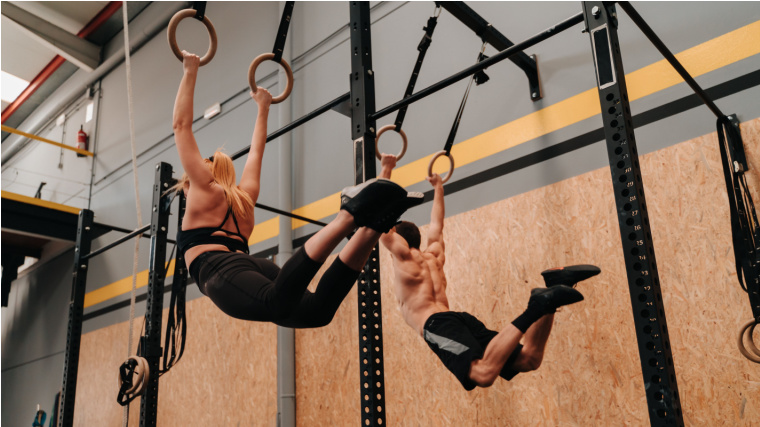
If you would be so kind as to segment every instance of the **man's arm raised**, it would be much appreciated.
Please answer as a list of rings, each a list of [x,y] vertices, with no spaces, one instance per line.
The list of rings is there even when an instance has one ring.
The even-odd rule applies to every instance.
[[[390,251],[392,255],[402,260],[410,258],[411,252],[405,239],[397,234],[393,228],[388,232],[381,235],[380,243]]]
[[[433,206],[431,214],[431,221],[428,233],[428,240],[426,252],[432,253],[443,263],[445,259],[444,256],[443,226],[445,213],[444,194],[442,181],[440,175],[435,174],[426,178],[434,188],[434,193]]]

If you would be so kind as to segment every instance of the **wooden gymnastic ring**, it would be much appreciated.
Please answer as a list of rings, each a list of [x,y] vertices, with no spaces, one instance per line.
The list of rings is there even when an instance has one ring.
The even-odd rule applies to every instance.
[[[738,339],[738,346],[741,353],[747,359],[756,363],[760,363],[760,351],[753,341],[753,332],[758,323],[755,319],[751,320],[741,327]],[[745,342],[744,340],[746,334],[749,348],[745,347]]]
[[[389,124],[391,125],[386,125],[379,129],[375,139],[375,150],[377,159],[380,160],[382,159],[380,150],[378,146],[381,135],[385,132],[389,130],[395,130],[396,126],[393,124]],[[407,137],[403,129],[399,129],[398,133],[399,133],[402,139],[403,145],[400,151],[396,156],[396,160],[400,160],[404,155],[407,149],[407,143],[408,145]]]
[[[254,93],[257,91],[257,86],[255,78],[255,72],[260,63],[266,60],[271,60],[275,57],[274,53],[265,53],[256,57],[249,66],[248,77],[249,86]],[[272,98],[272,104],[277,104],[285,100],[290,94],[293,88],[293,74],[290,66],[285,59],[281,59],[280,64],[285,70],[287,77],[287,82],[285,90],[278,96]]]
[[[435,162],[439,157],[444,156],[448,156],[450,163],[450,168],[447,174],[442,179],[442,183],[446,183],[451,177],[453,173],[455,166],[453,156],[449,153],[448,155],[445,150],[442,150],[436,153],[435,153],[430,162],[428,168],[428,177],[432,177],[433,173],[432,169]]]
[[[189,17],[194,17],[198,12],[194,9],[184,9],[177,12],[172,18],[169,23],[167,33],[168,41],[171,49],[177,58],[181,61],[183,61],[183,57],[181,49],[178,46],[176,39],[176,31],[177,27],[182,20]],[[202,23],[205,25],[208,31],[210,43],[209,48],[205,55],[200,60],[200,67],[207,64],[214,58],[217,48],[217,36],[213,25],[207,16],[204,16]]]
[[[131,356],[123,363],[127,363],[131,360],[134,360],[137,364],[135,371],[135,378],[132,387],[124,392],[127,395],[134,395],[141,394],[145,389],[148,382],[150,369],[147,360],[138,356]],[[120,388],[122,384],[121,373],[118,379]],[[137,372],[137,368],[141,368],[140,372]]]
[[[146,388],[149,382],[150,374],[150,369],[148,361],[142,357],[138,357],[140,364],[144,370],[140,375],[141,380],[139,385],[134,392],[135,395],[142,395]]]

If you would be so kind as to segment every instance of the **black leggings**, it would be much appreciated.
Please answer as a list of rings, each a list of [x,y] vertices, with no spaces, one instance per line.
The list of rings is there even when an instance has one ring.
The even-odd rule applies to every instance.
[[[313,328],[325,326],[330,323],[336,311],[356,281],[360,272],[350,269],[338,257],[323,275],[314,294],[306,289],[323,263],[309,259],[302,246],[281,268],[267,260],[236,252],[206,252],[194,259],[189,269],[200,289],[218,307],[229,316],[243,320],[272,322],[281,326],[295,328]]]

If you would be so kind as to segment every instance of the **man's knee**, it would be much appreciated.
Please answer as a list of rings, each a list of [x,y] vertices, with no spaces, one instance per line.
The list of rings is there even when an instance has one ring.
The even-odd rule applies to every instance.
[[[482,359],[473,361],[471,365],[469,377],[478,387],[490,387],[496,380],[499,376],[500,371],[495,367],[485,363],[484,363]]]
[[[513,366],[517,371],[522,372],[527,372],[537,370],[541,365],[543,358],[543,354],[525,349],[523,349],[513,364]]]

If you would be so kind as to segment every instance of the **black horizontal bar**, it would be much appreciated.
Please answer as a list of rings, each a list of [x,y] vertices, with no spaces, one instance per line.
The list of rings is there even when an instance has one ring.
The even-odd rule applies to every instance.
[[[261,203],[256,203],[255,206],[262,209],[276,213],[296,219],[322,226],[326,226],[327,224],[319,221],[298,215],[285,211],[265,205],[259,204]]]
[[[668,61],[711,111],[719,118],[725,116],[721,111],[675,57],[633,7],[630,3],[626,1],[618,2],[620,6],[653,44]]]
[[[141,234],[150,228],[152,224],[149,224],[135,230],[119,239],[97,250],[81,256],[82,260],[91,258],[104,252],[136,236]]]
[[[330,110],[334,107],[346,101],[350,98],[350,93],[346,93],[320,107],[313,111],[268,135],[266,141],[269,142],[290,131],[318,116]],[[234,154],[231,158],[235,160],[247,154],[250,150],[250,146]]]
[[[543,41],[579,23],[583,22],[583,13],[581,12],[561,22],[522,42],[518,43],[479,63],[469,67],[420,91],[377,112],[371,115],[371,120],[376,120],[394,112],[403,107],[432,94],[493,65]]]
[[[124,233],[132,233],[134,230],[125,229],[120,227],[109,225],[98,223],[93,223],[94,227],[97,227],[105,229],[108,231],[116,231]],[[151,235],[147,233],[142,233],[142,237],[150,239]],[[167,242],[172,244],[176,244],[176,241],[167,238]]]

